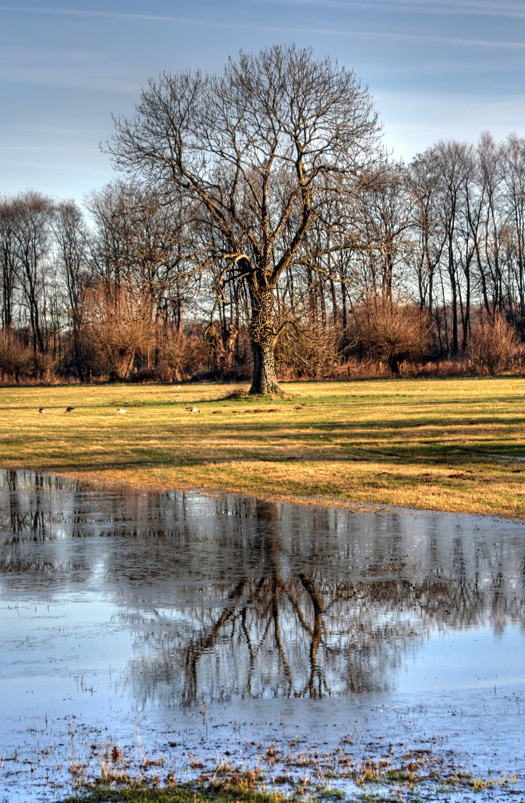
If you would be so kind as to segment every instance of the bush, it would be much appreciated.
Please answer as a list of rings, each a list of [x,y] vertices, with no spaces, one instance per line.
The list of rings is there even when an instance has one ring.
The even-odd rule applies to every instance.
[[[208,360],[206,345],[200,331],[181,332],[174,329],[165,329],[159,339],[156,354],[156,361],[155,370],[159,380],[163,382],[179,382],[191,377],[200,370],[207,366]]]
[[[353,344],[361,351],[387,363],[392,375],[399,375],[401,363],[406,360],[419,360],[428,354],[431,342],[431,321],[427,313],[412,304],[397,303],[391,299],[374,296],[365,301],[354,311],[353,326]]]
[[[118,286],[114,284],[107,287],[101,284],[85,293],[85,316],[82,336],[90,339],[108,367],[110,379],[122,381],[127,379],[134,367],[136,357],[147,351],[151,344],[153,329],[150,303],[148,298],[141,295],[140,290],[130,282]]]
[[[279,376],[285,379],[299,378],[304,379],[328,378],[334,375],[339,367],[341,358],[340,347],[341,334],[334,326],[311,326],[305,330],[289,324],[283,330],[279,338],[275,351],[276,369]]]
[[[34,362],[31,348],[25,344],[22,338],[14,333],[4,329],[0,333],[0,374],[4,381],[18,382],[22,379],[30,376],[34,368]]]
[[[490,316],[484,309],[472,333],[468,350],[469,365],[473,373],[495,375],[511,369],[520,363],[523,353],[523,347],[519,342],[515,329],[509,324],[501,313]]]
[[[57,357],[53,354],[51,352],[47,353],[38,352],[36,356],[35,365],[35,373],[37,379],[46,384],[57,384],[57,370],[59,362]]]

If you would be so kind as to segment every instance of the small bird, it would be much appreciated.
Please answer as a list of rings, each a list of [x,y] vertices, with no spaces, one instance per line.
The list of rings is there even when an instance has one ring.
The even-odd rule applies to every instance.
[[[191,407],[184,408],[186,409],[186,411],[193,413],[200,413],[200,411],[197,407],[193,406]]]
[[[65,413],[70,413],[76,408],[69,406],[65,408]]]
[[[38,411],[40,414],[44,414],[45,413],[45,409],[44,407],[40,407]]]
[[[125,414],[127,413],[127,409],[123,408],[118,408],[115,413],[116,414]]]

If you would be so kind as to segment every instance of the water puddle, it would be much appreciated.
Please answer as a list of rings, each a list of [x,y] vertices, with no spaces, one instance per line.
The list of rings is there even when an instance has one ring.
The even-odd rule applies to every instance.
[[[472,773],[471,783],[504,778],[504,782],[473,793],[476,800],[517,800],[525,793],[524,727],[525,723],[525,525],[473,516],[403,511],[359,512],[227,496],[209,497],[195,493],[144,493],[125,490],[95,491],[83,485],[28,471],[1,471],[0,476],[0,757],[0,802],[59,800],[79,781],[126,754],[142,772],[146,764],[161,777],[190,778],[223,759],[261,767],[281,784],[317,772],[335,788],[356,790],[342,769],[367,757],[372,761],[430,760],[446,774],[458,770]],[[470,800],[466,786],[447,792],[446,800]]]

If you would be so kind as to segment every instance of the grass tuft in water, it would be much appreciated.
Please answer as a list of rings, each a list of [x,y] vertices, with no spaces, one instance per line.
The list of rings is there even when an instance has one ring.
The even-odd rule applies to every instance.
[[[296,796],[285,795],[281,792],[262,788],[259,782],[255,780],[254,773],[248,772],[229,775],[223,779],[206,777],[197,782],[185,783],[172,783],[162,788],[156,788],[143,781],[133,781],[115,788],[108,786],[104,780],[91,789],[84,790],[60,803],[232,803],[284,803],[284,801],[297,800]]]

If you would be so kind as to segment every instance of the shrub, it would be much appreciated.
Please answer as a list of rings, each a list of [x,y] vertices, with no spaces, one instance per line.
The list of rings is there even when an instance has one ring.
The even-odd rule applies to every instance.
[[[0,333],[0,374],[4,381],[18,382],[23,378],[29,377],[34,367],[34,363],[32,351],[24,342],[20,336],[8,330],[3,329]]]
[[[113,285],[107,287],[100,285],[87,291],[85,295],[85,318],[82,336],[91,340],[95,348],[109,368],[109,376],[111,380],[127,380],[132,370],[137,356],[147,351],[152,341],[152,320],[149,299],[141,295],[140,290],[130,283],[119,286]]]
[[[354,312],[353,325],[353,343],[359,350],[387,363],[392,375],[399,375],[401,363],[406,360],[418,360],[428,354],[431,342],[431,322],[428,314],[412,304],[397,303],[391,299],[374,296],[365,300]]]
[[[519,361],[523,354],[523,348],[519,342],[515,329],[510,325],[502,314],[498,312],[492,316],[483,310],[472,333],[468,350],[469,364],[473,373],[496,375],[510,369]]]
[[[156,351],[156,361],[155,370],[160,381],[165,382],[179,382],[191,377],[200,370],[207,366],[208,360],[206,345],[200,331],[178,331],[174,328],[165,329],[160,336]]]
[[[341,357],[340,348],[341,334],[334,326],[312,326],[303,329],[289,324],[282,331],[277,344],[275,353],[277,374],[284,379],[300,378],[311,379],[331,377],[337,372]]]

